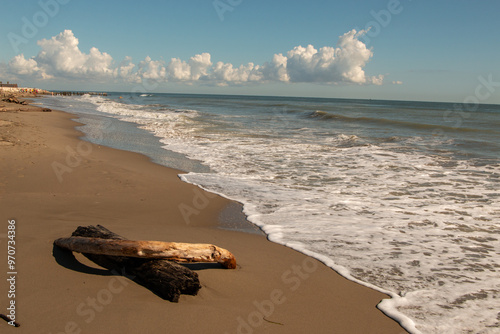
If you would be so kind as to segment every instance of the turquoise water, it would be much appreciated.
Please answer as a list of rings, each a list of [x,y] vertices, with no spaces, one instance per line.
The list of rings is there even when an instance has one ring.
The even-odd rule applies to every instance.
[[[393,297],[378,307],[402,323],[405,328],[416,333],[500,333],[499,315],[500,225],[500,105],[465,106],[445,103],[267,97],[110,93],[108,97],[91,96],[42,99],[45,105],[76,113],[87,125],[83,128],[89,140],[148,154],[157,162],[189,172],[181,177],[186,181],[244,203],[249,220],[261,227],[272,241],[283,244],[320,259],[346,277],[389,294]]]

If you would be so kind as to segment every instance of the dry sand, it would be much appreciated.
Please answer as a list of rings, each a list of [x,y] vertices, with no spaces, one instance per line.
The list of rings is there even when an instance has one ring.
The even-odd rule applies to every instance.
[[[44,112],[33,106],[23,106],[0,102],[7,111],[0,113],[0,268],[3,278],[0,282],[0,313],[6,314],[9,301],[15,300],[15,316],[21,327],[15,328],[0,319],[0,333],[298,333],[406,333],[398,324],[381,313],[376,306],[385,295],[348,281],[320,262],[285,247],[270,242],[262,235],[217,229],[221,212],[233,202],[200,190],[179,180],[179,171],[154,164],[142,155],[99,146],[81,141],[72,115],[60,111]],[[178,304],[165,301],[127,278],[116,276],[94,264],[79,254],[73,258],[53,249],[53,239],[69,236],[77,226],[100,224],[128,239],[212,243],[229,250],[237,257],[238,269],[227,270],[214,266],[194,266],[203,286],[197,296],[182,296]],[[16,227],[16,263],[15,298],[8,298],[7,236],[9,222],[14,218]],[[192,214],[186,220],[186,211]]]

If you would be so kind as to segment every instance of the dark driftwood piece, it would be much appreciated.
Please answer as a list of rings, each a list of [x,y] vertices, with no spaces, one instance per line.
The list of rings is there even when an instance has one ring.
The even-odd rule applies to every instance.
[[[10,103],[14,103],[18,104],[27,105],[27,102],[25,101],[21,101],[17,99],[18,98],[13,95],[11,95],[7,98],[5,98],[1,101],[9,102]]]
[[[150,259],[103,255],[83,253],[87,258],[106,269],[113,270],[130,278],[137,283],[147,288],[162,298],[177,303],[181,294],[196,295],[201,286],[197,274],[184,266],[166,260],[158,259]],[[73,232],[72,237],[82,237],[108,239],[125,240],[126,239],[108,230],[101,225],[84,227],[80,226]]]
[[[0,314],[0,318],[8,322],[9,324],[14,326],[15,327],[20,327],[20,324],[16,322],[11,320],[10,318],[3,314]]]

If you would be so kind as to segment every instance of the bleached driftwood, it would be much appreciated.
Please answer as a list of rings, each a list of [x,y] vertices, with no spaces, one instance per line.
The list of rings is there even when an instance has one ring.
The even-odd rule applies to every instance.
[[[236,261],[233,255],[229,251],[211,244],[197,244],[170,242],[152,241],[117,240],[83,237],[58,238],[54,243],[59,247],[78,252],[83,253],[116,256],[121,256],[141,258],[166,259],[179,262],[218,262],[224,267],[230,269],[236,268]]]
[[[179,264],[163,259],[138,258],[122,256],[113,256],[85,253],[83,253],[84,256],[100,266],[110,270],[115,274],[120,274],[145,287],[160,297],[173,302],[178,302],[181,294],[196,295],[201,287],[197,273]],[[73,237],[83,237],[96,238],[108,240],[125,240],[125,238],[117,234],[110,231],[101,225],[95,226],[79,226],[72,234]]]

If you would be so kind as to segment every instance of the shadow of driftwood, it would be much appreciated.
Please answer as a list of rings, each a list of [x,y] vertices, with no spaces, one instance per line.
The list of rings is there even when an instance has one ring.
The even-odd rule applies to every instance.
[[[53,244],[53,255],[57,263],[63,267],[75,271],[93,275],[107,276],[111,276],[115,275],[111,270],[103,269],[96,268],[85,265],[78,261],[73,254],[73,252],[63,249]]]

